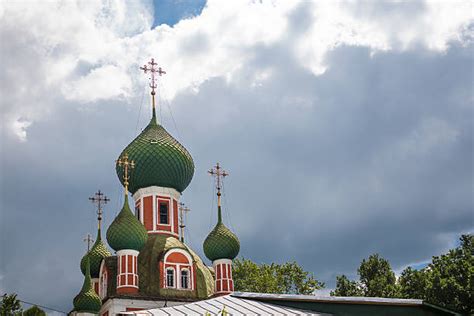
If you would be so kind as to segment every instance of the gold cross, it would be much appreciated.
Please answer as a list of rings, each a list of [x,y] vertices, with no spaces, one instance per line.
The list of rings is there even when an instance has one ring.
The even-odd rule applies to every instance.
[[[154,61],[154,57],[150,59],[152,60],[143,66],[139,68],[144,71],[145,74],[150,73],[151,77],[148,79],[150,79],[150,83],[149,85],[152,90],[151,93],[152,97],[152,101],[153,111],[155,108],[155,90],[157,87],[156,81],[155,74],[157,74],[161,77],[162,75],[167,73],[160,67],[156,68],[158,64]]]
[[[220,208],[221,204],[221,183],[223,179],[224,178],[229,175],[226,171],[221,168],[218,162],[217,161],[216,166],[215,166],[208,171],[208,173],[216,178],[216,184],[218,200],[218,205]]]
[[[103,215],[102,208],[102,204],[106,205],[109,200],[110,202],[110,199],[106,196],[99,190],[97,191],[93,197],[89,197],[89,200],[93,202],[91,203],[97,204],[98,226],[99,230],[101,227],[102,213]]]
[[[91,235],[89,234],[87,234],[86,238],[83,239],[84,242],[87,242],[87,252],[91,251],[90,250],[90,248],[91,244],[95,241],[91,238]]]
[[[124,171],[123,179],[126,195],[128,192],[128,188],[130,176],[129,175],[129,169],[134,169],[135,167],[135,163],[133,160],[129,160],[128,158],[128,154],[126,152],[122,157],[115,162],[120,166],[123,167]]]

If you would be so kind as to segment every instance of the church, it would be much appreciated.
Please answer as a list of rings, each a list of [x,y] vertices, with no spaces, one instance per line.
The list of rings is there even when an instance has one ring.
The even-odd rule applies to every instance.
[[[183,230],[183,214],[187,209],[180,201],[181,196],[192,180],[194,173],[194,162],[189,152],[157,122],[155,104],[156,75],[160,76],[166,73],[152,60],[140,69],[151,76],[150,80],[152,112],[150,121],[140,134],[119,154],[115,166],[118,179],[123,186],[124,202],[121,210],[106,231],[106,241],[115,254],[110,252],[102,238],[102,206],[110,200],[99,190],[90,200],[98,205],[98,226],[96,240],[79,263],[84,277],[83,287],[73,300],[74,309],[69,314],[73,316],[156,315],[385,315],[458,315],[452,312],[421,300],[408,299],[354,297],[328,297],[312,295],[286,295],[234,292],[234,282],[232,274],[232,261],[240,252],[240,244],[237,236],[224,225],[222,216],[221,195],[222,179],[228,175],[218,163],[207,172],[215,178],[217,193],[217,222],[214,228],[203,242],[204,255],[213,263],[209,267],[185,242]]]
[[[151,75],[151,89],[152,113],[150,121],[144,129],[120,154],[116,161],[116,173],[124,189],[124,203],[121,210],[106,231],[106,239],[109,246],[116,252],[112,255],[102,239],[102,205],[109,200],[99,191],[91,200],[98,204],[98,228],[95,242],[81,260],[80,267],[84,277],[84,283],[80,292],[74,299],[74,315],[98,314],[102,316],[115,315],[120,312],[150,309],[164,304],[168,306],[201,300],[233,292],[232,261],[239,253],[240,245],[238,238],[223,224],[221,208],[221,180],[228,174],[217,164],[208,172],[216,178],[218,204],[217,208],[218,218],[217,224],[207,237],[203,244],[205,256],[212,262],[212,267],[207,266],[197,254],[185,243],[180,215],[185,210],[180,202],[180,197],[192,180],[194,173],[194,164],[190,153],[157,122],[155,104],[156,75],[161,75],[165,73],[153,59],[141,70]]]

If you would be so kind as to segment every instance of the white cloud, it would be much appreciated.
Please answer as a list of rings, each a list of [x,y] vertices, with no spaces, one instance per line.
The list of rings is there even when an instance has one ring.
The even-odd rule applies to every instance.
[[[204,82],[215,77],[222,77],[229,81],[235,80],[255,56],[255,49],[282,44],[291,58],[317,75],[326,70],[325,55],[340,45],[367,46],[374,52],[392,49],[406,50],[421,45],[427,49],[442,52],[447,49],[449,41],[464,41],[471,21],[469,2],[429,2],[411,6],[405,3],[357,3],[266,1],[208,1],[201,15],[180,21],[173,28],[163,25],[151,30],[152,18],[151,2],[138,3],[123,1],[82,2],[77,1],[42,3],[1,3],[0,10],[4,17],[1,27],[6,48],[2,46],[2,60],[6,61],[4,80],[15,82],[8,91],[1,92],[10,96],[0,105],[8,121],[15,122],[22,118],[31,122],[43,118],[44,113],[66,100],[84,104],[100,100],[132,97],[135,91],[145,85],[146,78],[136,68],[153,55],[168,72],[161,85],[163,95],[171,99],[182,90],[197,89]],[[21,77],[17,70],[27,71],[42,79],[30,83],[37,92],[36,99],[43,102],[41,112],[30,108],[36,105],[22,105]],[[248,84],[257,86],[271,74],[273,68],[282,66],[268,61],[268,65],[249,80]],[[21,54],[33,59],[34,63],[27,70],[18,65],[18,50],[24,50]],[[26,125],[17,134],[22,139],[26,139]],[[49,100],[52,95],[59,97],[53,101]],[[7,102],[17,104],[10,107]]]
[[[104,99],[112,99],[118,97],[126,97],[130,95],[131,81],[129,77],[118,67],[110,65],[106,65],[99,68],[91,70],[87,75],[75,81],[63,85],[63,93],[66,99],[71,99],[83,102],[91,102]]]

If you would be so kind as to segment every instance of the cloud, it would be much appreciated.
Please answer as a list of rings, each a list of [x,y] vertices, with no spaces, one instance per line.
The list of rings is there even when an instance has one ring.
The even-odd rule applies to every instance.
[[[472,37],[469,3],[461,2],[450,4],[435,2],[411,4],[398,4],[310,3],[234,1],[230,3],[210,0],[199,16],[182,20],[172,28],[164,24],[151,30],[152,20],[151,3],[112,2],[103,1],[90,4],[76,2],[40,4],[2,3],[2,11],[5,17],[2,27],[2,38],[8,40],[8,46],[2,49],[2,59],[17,62],[8,64],[2,82],[10,81],[1,92],[10,96],[1,103],[8,122],[23,120],[33,122],[44,117],[60,100],[47,100],[51,95],[84,103],[119,97],[130,98],[147,80],[137,72],[137,66],[154,55],[168,71],[167,79],[162,82],[162,95],[171,100],[181,91],[191,88],[198,89],[203,82],[217,76],[233,81],[252,59],[256,48],[281,43],[290,46],[286,53],[293,55],[302,67],[307,68],[318,76],[328,68],[324,58],[332,50],[341,45],[370,47],[371,52],[412,49],[421,45],[433,51],[445,51],[452,41],[464,43]],[[18,105],[26,93],[32,93],[35,98],[43,102],[41,111],[33,110],[39,106]],[[260,80],[272,71],[270,67],[259,75]],[[16,123],[6,124],[12,128]]]
[[[44,4],[0,3],[2,45],[0,52],[5,65],[0,77],[2,122],[1,199],[2,286],[28,300],[67,310],[83,281],[78,265],[84,251],[83,236],[95,228],[95,213],[87,198],[100,187],[113,200],[106,207],[105,227],[120,210],[122,190],[114,172],[113,161],[150,118],[147,79],[137,68],[154,56],[168,73],[159,84],[159,119],[165,127],[189,149],[196,163],[196,175],[182,198],[191,208],[186,236],[192,248],[201,253],[202,241],[215,223],[212,184],[205,171],[218,160],[231,174],[225,183],[224,220],[238,235],[242,244],[241,256],[260,262],[296,260],[333,288],[336,273],[354,274],[361,259],[376,251],[388,259],[397,271],[407,264],[425,261],[451,247],[460,233],[472,231],[473,151],[472,74],[466,65],[472,64],[471,19],[465,3],[345,3],[209,1],[199,16],[180,21],[172,27],[161,25],[154,29],[149,3],[104,1],[91,4],[66,2]],[[40,283],[44,291],[31,286]]]

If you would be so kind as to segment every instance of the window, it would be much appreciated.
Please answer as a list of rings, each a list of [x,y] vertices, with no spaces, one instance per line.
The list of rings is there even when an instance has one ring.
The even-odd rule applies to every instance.
[[[138,202],[135,207],[135,213],[137,217],[137,218],[140,222],[140,205]]]
[[[170,268],[169,267],[166,271],[166,286],[169,287],[174,287],[174,269]]]
[[[162,224],[168,224],[169,222],[168,217],[168,203],[164,202],[160,202],[159,205],[159,223]]]
[[[183,269],[182,271],[181,269],[181,288],[185,289],[189,288],[189,271],[187,269]]]

